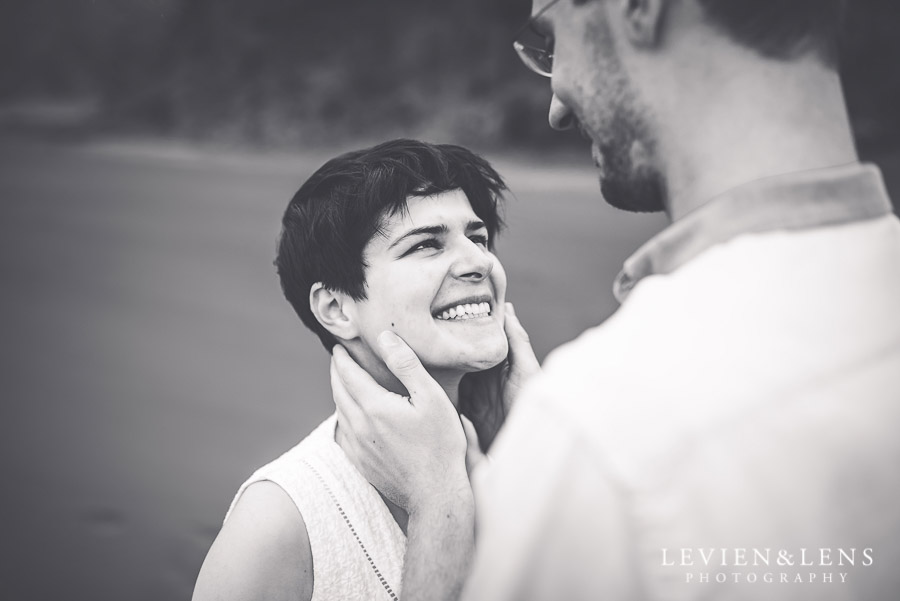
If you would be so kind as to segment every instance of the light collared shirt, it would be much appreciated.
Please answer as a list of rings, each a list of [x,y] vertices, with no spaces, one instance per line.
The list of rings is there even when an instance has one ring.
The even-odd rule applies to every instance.
[[[900,588],[900,322],[900,223],[894,215],[876,167],[852,165],[775,177],[742,186],[711,201],[657,235],[626,262],[615,289],[624,304],[611,319],[550,354],[542,375],[529,385],[495,443],[492,470],[478,492],[478,551],[464,597],[468,600],[547,599],[893,599]]]
[[[646,243],[626,261],[613,286],[614,295],[621,304],[635,285],[645,276],[670,273],[706,249],[740,235],[778,230],[797,230],[835,225],[875,218],[890,214],[891,208],[879,169],[872,165],[851,164],[826,170],[814,170],[763,179],[731,190],[702,205],[665,229]]]

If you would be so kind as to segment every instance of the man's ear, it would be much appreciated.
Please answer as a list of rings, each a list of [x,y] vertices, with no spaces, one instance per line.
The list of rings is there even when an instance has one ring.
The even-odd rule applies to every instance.
[[[665,11],[670,0],[618,0],[628,38],[634,44],[639,47],[654,47],[659,41],[660,30]]]
[[[359,331],[352,316],[352,311],[347,311],[354,300],[345,293],[329,290],[320,281],[311,286],[309,299],[311,311],[320,324],[335,337],[340,340],[350,340],[359,336]]]

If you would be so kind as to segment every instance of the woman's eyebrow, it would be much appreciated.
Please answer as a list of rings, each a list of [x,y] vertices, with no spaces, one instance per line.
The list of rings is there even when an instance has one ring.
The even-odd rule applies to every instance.
[[[445,225],[435,225],[433,226],[425,226],[411,229],[395,240],[388,246],[390,250],[407,238],[419,235],[431,235],[446,234],[449,228]]]
[[[475,230],[486,229],[486,226],[484,222],[480,220],[473,220],[475,221],[470,221],[466,227],[466,232],[477,231]]]

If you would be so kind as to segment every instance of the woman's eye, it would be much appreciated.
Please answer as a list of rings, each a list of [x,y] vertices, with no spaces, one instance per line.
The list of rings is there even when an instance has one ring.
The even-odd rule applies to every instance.
[[[426,249],[435,249],[440,247],[437,241],[433,239],[429,239],[420,242],[411,247],[405,254],[404,256],[413,253]]]
[[[487,247],[488,243],[488,236],[481,234],[470,236],[470,240],[471,240],[477,244]]]

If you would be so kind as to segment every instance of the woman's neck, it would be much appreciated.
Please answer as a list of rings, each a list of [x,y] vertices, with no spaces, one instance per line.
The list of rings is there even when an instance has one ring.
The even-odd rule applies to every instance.
[[[371,352],[362,352],[358,349],[348,346],[347,349],[352,358],[383,388],[401,396],[408,396],[409,392],[396,376],[392,373],[381,359],[374,356]],[[459,385],[465,373],[454,370],[426,369],[428,375],[440,385],[455,408],[458,408],[459,392]]]
[[[387,368],[385,364],[379,360],[367,360],[365,355],[357,357],[351,351],[351,354],[360,366],[383,388],[389,391],[402,396],[408,396],[408,390]],[[454,407],[458,410],[459,396],[459,385],[464,374],[462,373],[437,371],[431,370],[429,374],[441,387]],[[383,501],[405,536],[407,534],[408,514],[404,509],[391,501],[378,490]],[[347,447],[346,438],[348,434],[338,422],[335,431],[335,443],[346,451]]]

